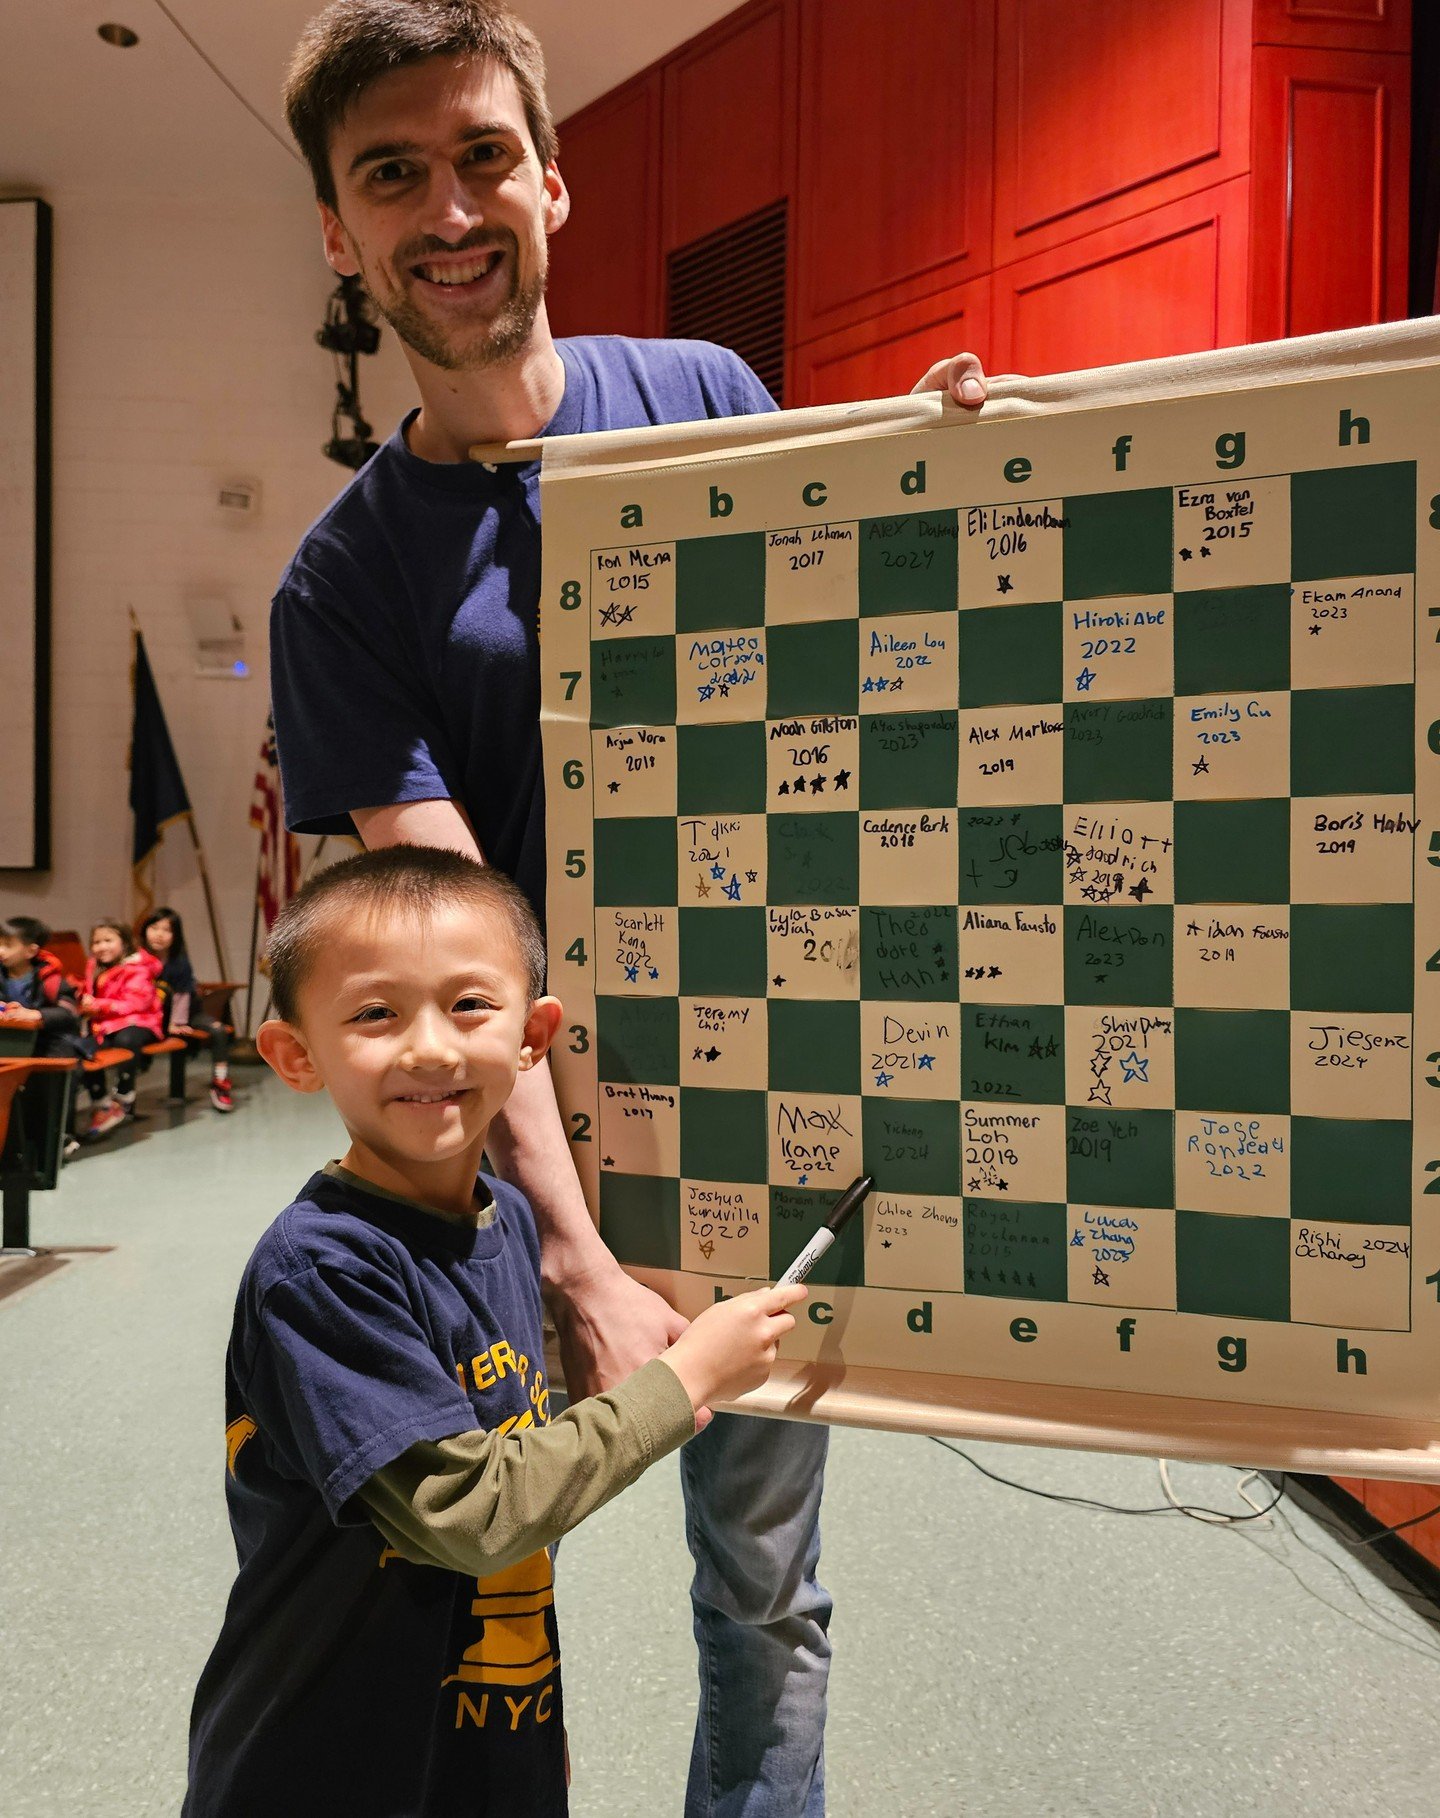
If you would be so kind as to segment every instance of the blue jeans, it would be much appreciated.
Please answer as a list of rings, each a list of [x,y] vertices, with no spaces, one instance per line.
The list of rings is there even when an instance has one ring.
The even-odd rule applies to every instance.
[[[831,1647],[827,1632],[833,1602],[816,1579],[820,1542],[818,1519],[829,1434],[822,1425],[721,1414],[680,1452],[689,1546],[695,1563],[692,1598],[699,1663],[699,1705],[684,1818],[824,1818],[823,1734]]]

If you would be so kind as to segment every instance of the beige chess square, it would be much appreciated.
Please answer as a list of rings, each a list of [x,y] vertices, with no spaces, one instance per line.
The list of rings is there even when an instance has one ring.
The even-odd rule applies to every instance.
[[[959,1005],[864,1000],[861,1004],[862,1094],[910,1099],[956,1099],[959,1095]]]
[[[1171,802],[1067,805],[1064,811],[1065,862],[1064,901],[1069,904],[1104,903],[1169,903],[1173,901],[1173,806]]]
[[[1288,795],[1290,788],[1290,696],[1282,691],[1251,693],[1239,691],[1221,695],[1176,697],[1174,704],[1174,793],[1179,799],[1246,799]]]
[[[1411,1232],[1408,1227],[1295,1221],[1291,1221],[1291,1322],[1331,1326],[1345,1333],[1406,1330],[1410,1324],[1411,1265]]]
[[[1064,693],[1065,700],[1133,700],[1171,695],[1174,689],[1173,632],[1173,603],[1170,594],[1065,602],[1063,607]]]
[[[1063,799],[1064,726],[1060,706],[1006,706],[960,710],[957,731],[959,745],[958,800],[964,806],[1009,805],[1019,803],[1057,803]]]
[[[1221,473],[1215,480],[1174,488],[1174,586],[1176,590],[1240,587],[1287,582],[1291,573],[1290,494],[1288,475],[1245,479]]]
[[[1113,1208],[1072,1205],[1068,1206],[1068,1300],[1073,1303],[1144,1309],[1175,1309],[1175,1211],[1165,1208]]]
[[[963,1232],[959,1197],[877,1193],[868,1200],[861,1215],[864,1220],[865,1281],[868,1288],[923,1289],[941,1293],[964,1292]]]
[[[595,988],[599,995],[670,996],[676,991],[678,980],[678,914],[671,908],[642,907],[595,907]]]
[[[861,700],[876,693],[887,695],[900,683],[906,710],[955,707],[958,694],[958,620],[954,614],[933,612],[865,618],[859,622],[859,673]]]
[[[858,795],[859,746],[857,716],[806,716],[797,719],[768,721],[766,728],[767,783],[767,809],[778,812],[827,811],[853,804]],[[820,793],[811,793],[817,779],[825,785]]]
[[[1171,1008],[1101,1007],[1068,1005],[1065,1016],[1066,1099],[1070,1105],[1169,1110],[1175,1103],[1174,1062],[1174,1016]]]
[[[859,1095],[768,1093],[769,1148],[769,1178],[772,1184],[804,1187],[831,1192],[841,1191],[863,1172],[861,1102]]]
[[[679,998],[680,1081],[681,1085],[750,1091],[768,1070],[768,1026],[765,1000]]]
[[[853,617],[858,614],[858,524],[850,522],[801,526],[769,532],[766,539],[765,616],[768,624],[785,624]]]
[[[672,816],[676,811],[677,791],[676,735],[672,727],[629,727],[609,730],[595,729],[591,735],[595,818]]]
[[[1177,1206],[1188,1210],[1237,1215],[1286,1216],[1290,1208],[1290,1118],[1286,1114],[1175,1112],[1175,1189]]]
[[[764,815],[710,815],[678,818],[677,824],[678,860],[678,902],[685,907],[725,909],[733,904],[756,905],[764,903],[766,891],[767,840]]]
[[[1411,1107],[1413,1056],[1413,1021],[1409,1015],[1397,1013],[1356,1013],[1291,1011],[1291,1110],[1294,1115],[1356,1119],[1409,1117]]]
[[[767,910],[769,996],[807,1000],[853,999],[859,995],[858,910],[855,906],[823,905],[815,906],[770,906]]]
[[[1351,904],[1410,902],[1413,895],[1414,837],[1418,826],[1412,794],[1296,798],[1291,803],[1290,895],[1293,902]]]
[[[1008,603],[1060,600],[1063,587],[1063,500],[1028,501],[964,508],[959,514],[959,593],[961,609]]]
[[[1415,625],[1412,576],[1399,575],[1295,583],[1292,588],[1291,648],[1291,686],[1296,689],[1402,683],[1414,680]],[[1433,637],[1432,622],[1422,616],[1422,637]]]
[[[737,1183],[713,1183],[685,1179],[680,1182],[680,1268],[697,1273],[762,1280],[769,1280],[769,1195],[766,1186]]]
[[[638,544],[592,552],[590,594],[591,636],[596,639],[644,635],[668,635],[675,630],[675,584],[676,560],[674,544]]]
[[[1064,1002],[1064,953],[1061,911],[1052,905],[1031,907],[980,905],[961,910],[958,940],[961,996],[964,1000],[1000,1004],[1031,1003],[1057,1004]]]
[[[715,724],[757,719],[764,714],[766,694],[765,633],[763,628],[736,630],[709,630],[675,637],[677,722],[685,724]]]
[[[961,1103],[961,1179],[965,1192],[971,1196],[1050,1204],[1063,1202],[1066,1195],[1067,1161],[1066,1107],[1057,1105],[1013,1104],[967,1100]]]
[[[1288,1009],[1290,1004],[1290,916],[1288,906],[1187,904],[1177,907],[1174,918],[1175,959],[1174,986],[1176,1004],[1197,1008]]]
[[[671,1176],[679,1173],[679,1088],[602,1082],[599,1086],[599,1134],[604,1166],[613,1171],[626,1174]]]
[[[862,812],[859,817],[859,880],[861,901],[897,905],[930,905],[956,897],[958,877],[957,813],[953,810],[900,808]]]

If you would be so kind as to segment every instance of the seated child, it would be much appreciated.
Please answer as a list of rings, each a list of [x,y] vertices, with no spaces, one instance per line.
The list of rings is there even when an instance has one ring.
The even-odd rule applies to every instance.
[[[209,1049],[211,1060],[210,1101],[217,1111],[227,1113],[235,1109],[228,1069],[231,1035],[224,1025],[206,1014],[200,1002],[199,988],[187,954],[182,919],[174,909],[164,905],[151,911],[138,926],[140,947],[162,963],[159,978],[165,1010],[165,1033],[184,1028],[195,1031]]]
[[[138,1057],[143,1047],[162,1038],[163,1011],[156,983],[161,965],[152,954],[137,952],[129,925],[115,918],[98,921],[91,930],[90,953],[78,1009],[89,1019],[90,1032],[101,1048],[126,1048]],[[135,1114],[137,1060],[119,1069],[115,1094],[108,1094],[104,1070],[88,1075],[86,1084],[94,1106],[84,1141],[97,1141]]]
[[[0,1028],[33,1029],[36,1033],[35,1053],[40,1056],[80,1056],[87,1051],[82,1037],[75,989],[65,977],[57,959],[45,949],[51,930],[39,920],[22,914],[0,923]]]
[[[198,1684],[192,1717],[186,1818],[252,1818],[263,1812],[331,1812],[359,1818],[557,1818],[569,1808],[550,1546],[704,1424],[707,1404],[762,1384],[803,1288],[766,1288],[708,1308],[666,1352],[605,1393],[577,1402],[549,1423],[536,1224],[519,1190],[478,1170],[491,1121],[554,1037],[562,1006],[544,991],[544,945],[526,898],[502,875],[452,851],[396,846],[346,859],[314,877],[281,912],[268,945],[276,1013],[256,1036],[263,1058],[297,1092],[327,1091],[350,1137],[345,1157],[314,1174],[260,1240],[240,1285],[226,1367],[227,1501],[240,1564],[219,1638]]]

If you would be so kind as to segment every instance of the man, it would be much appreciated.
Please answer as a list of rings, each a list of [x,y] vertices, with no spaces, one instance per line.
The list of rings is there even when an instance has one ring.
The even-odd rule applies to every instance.
[[[288,823],[297,831],[357,830],[370,848],[406,840],[475,852],[515,876],[543,912],[544,846],[536,629],[540,576],[538,463],[487,470],[466,459],[471,444],[758,412],[774,406],[752,373],[730,353],[700,344],[599,339],[553,342],[543,304],[549,240],[569,214],[537,41],[517,19],[489,0],[337,0],[306,29],[286,83],[287,116],[314,175],[327,260],[337,273],[358,276],[403,343],[422,402],[310,531],[280,585],[272,620],[272,688]],[[681,1454],[691,1542],[701,1689],[686,1818],[814,1818],[823,1811],[823,1740],[830,1600],[815,1578],[826,1433],[822,1427],[720,1417]],[[574,1172],[547,1068],[526,1073],[489,1145],[497,1171],[527,1192],[540,1226],[544,1283],[572,1395],[612,1385],[672,1342],[685,1321],[623,1273],[594,1231]],[[983,375],[973,354],[936,365],[916,389],[948,389],[967,406],[984,401]]]

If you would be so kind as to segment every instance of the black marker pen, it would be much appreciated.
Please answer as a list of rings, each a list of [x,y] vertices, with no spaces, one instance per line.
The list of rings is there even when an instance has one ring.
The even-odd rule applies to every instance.
[[[814,1235],[794,1261],[778,1280],[776,1285],[797,1284],[804,1281],[817,1261],[831,1246],[843,1225],[864,1201],[874,1188],[873,1177],[866,1175],[857,1178],[835,1204],[824,1226]]]

